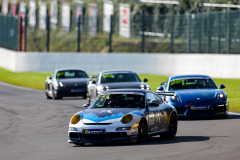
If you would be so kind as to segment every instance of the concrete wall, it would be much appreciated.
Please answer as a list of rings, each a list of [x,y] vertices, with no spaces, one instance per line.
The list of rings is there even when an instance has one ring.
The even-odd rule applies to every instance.
[[[130,53],[132,54],[120,53],[111,54],[95,53],[48,53],[26,52],[28,53],[21,52],[17,52],[1,48],[0,49],[0,66],[7,69],[18,72],[24,72],[28,71],[33,72],[52,72],[58,68],[66,68],[70,67],[77,68],[81,68],[85,69],[89,73],[95,73],[99,72],[103,70],[122,69],[128,69],[136,71],[138,73],[168,75],[191,74],[204,74],[212,76],[210,77],[227,78],[240,78],[240,55],[214,54],[161,54],[163,53],[152,54]]]

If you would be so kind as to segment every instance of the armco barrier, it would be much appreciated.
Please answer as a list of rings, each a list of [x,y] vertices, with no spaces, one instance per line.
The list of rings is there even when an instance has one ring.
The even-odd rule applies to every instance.
[[[19,52],[13,51],[6,49],[0,48],[0,66],[7,69],[18,72],[52,72],[58,68],[81,68],[85,69],[89,73],[97,73],[103,70],[124,69],[128,69],[136,71],[137,73],[150,74],[167,75],[190,74],[204,74],[212,76],[210,77],[223,78],[240,78],[240,55],[227,54],[162,54],[158,53],[154,54],[128,53],[114,53],[110,54],[104,53],[49,53]]]

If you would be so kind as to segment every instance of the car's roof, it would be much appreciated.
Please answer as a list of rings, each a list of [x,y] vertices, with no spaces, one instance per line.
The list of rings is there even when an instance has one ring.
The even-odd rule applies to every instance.
[[[136,73],[134,71],[130,70],[107,70],[105,71],[99,72],[103,74],[104,72],[104,74],[109,73],[118,73],[119,71],[119,73],[123,72],[132,73]]]
[[[108,90],[104,92],[140,92],[146,94],[144,93],[149,92],[149,90],[137,89],[115,89],[111,90]]]
[[[69,70],[75,70],[86,71],[84,69],[80,68],[59,68],[61,69],[56,69],[55,72]]]
[[[179,78],[190,77],[199,77],[206,78],[210,78],[210,76],[206,75],[194,74],[192,75],[178,75],[169,77],[170,81],[171,80]]]

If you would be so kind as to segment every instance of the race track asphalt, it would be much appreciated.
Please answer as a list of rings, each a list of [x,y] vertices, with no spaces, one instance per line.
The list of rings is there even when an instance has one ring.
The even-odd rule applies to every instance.
[[[80,98],[65,98],[61,100],[47,100],[43,91],[40,91],[9,86],[0,82],[0,160],[74,160],[78,159],[89,160],[117,160],[126,159],[133,160],[146,159],[157,160],[161,159],[174,160],[235,160],[240,159],[240,115],[236,114],[231,114],[228,119],[212,119],[180,120],[179,123],[177,137],[173,139],[162,139],[157,136],[149,138],[145,143],[112,144],[110,145],[103,144],[97,145],[88,144],[84,146],[76,146],[67,143],[68,137],[68,124],[72,115],[77,112],[84,109],[82,106],[87,100]]]

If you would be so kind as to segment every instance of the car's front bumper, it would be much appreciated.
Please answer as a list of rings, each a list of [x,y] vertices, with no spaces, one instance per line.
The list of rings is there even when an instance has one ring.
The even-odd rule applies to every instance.
[[[128,132],[108,132],[104,134],[86,134],[79,132],[69,132],[69,138],[68,143],[78,144],[91,143],[109,143],[118,142],[122,143],[131,142],[136,142],[138,137],[135,135],[130,136],[126,133]]]
[[[227,116],[228,114],[228,103],[223,103],[219,104],[211,104],[205,105],[203,106],[208,106],[208,109],[194,109],[193,105],[185,105],[177,104],[179,105],[174,104],[173,106],[176,108],[178,115],[179,118],[188,117],[204,117],[223,116]],[[199,106],[199,104],[196,105]]]
[[[80,96],[84,96],[85,98],[86,94],[86,88],[59,88],[55,90],[54,91],[55,95],[58,97],[71,97]]]

